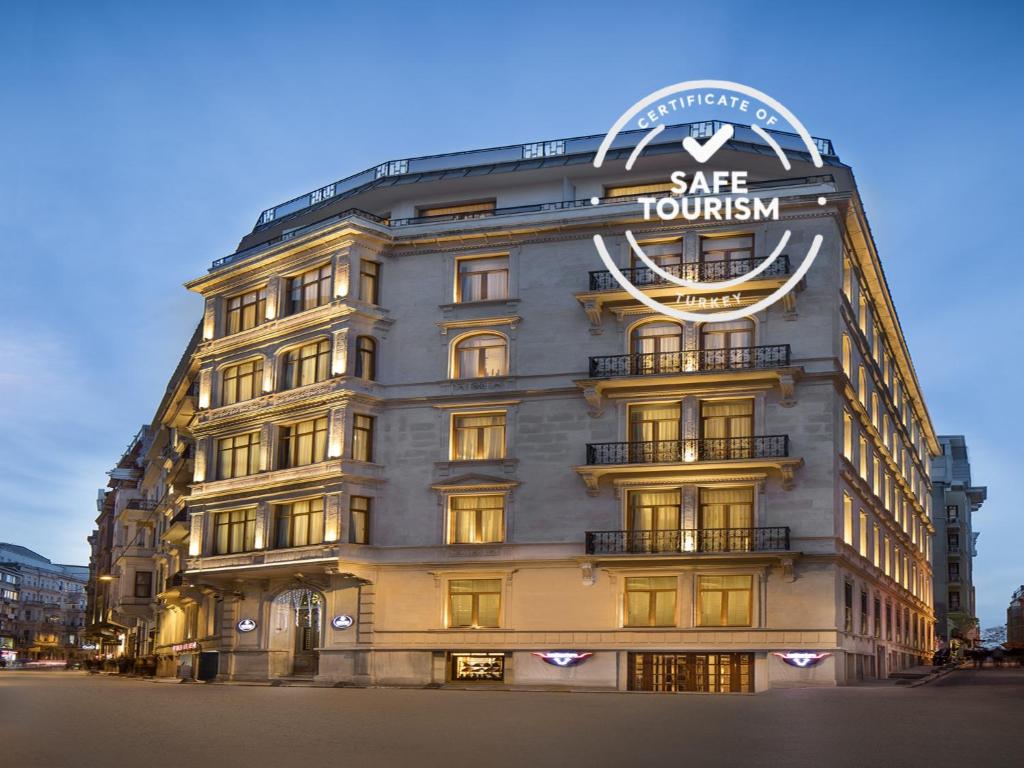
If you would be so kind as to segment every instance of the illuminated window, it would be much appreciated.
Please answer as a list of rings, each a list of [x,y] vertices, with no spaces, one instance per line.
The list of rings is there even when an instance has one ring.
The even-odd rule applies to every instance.
[[[504,459],[506,454],[506,415],[502,413],[478,414],[457,415],[453,417],[451,447],[452,459],[458,461]]]
[[[874,567],[879,567],[881,562],[880,548],[880,529],[877,523],[873,525],[873,540],[872,544],[873,560]]]
[[[858,550],[860,555],[866,559],[868,556],[868,516],[864,511],[860,511],[859,516],[859,546]]]
[[[380,264],[372,260],[362,259],[360,262],[360,299],[368,303],[376,305],[379,304],[380,272]]]
[[[752,576],[698,576],[698,625],[703,626],[750,626],[752,622]]]
[[[214,554],[229,554],[255,550],[255,535],[256,511],[255,508],[219,513],[214,516]]]
[[[478,334],[460,339],[456,343],[454,353],[454,378],[466,379],[502,376],[507,375],[507,343],[504,337],[496,334]]]
[[[322,543],[324,530],[324,505],[322,496],[277,506],[275,517],[275,547],[280,548],[299,547]]]
[[[326,338],[289,350],[284,356],[282,389],[291,389],[325,380],[329,376],[330,350],[330,343]]]
[[[853,448],[853,426],[852,417],[848,412],[844,410],[843,415],[843,454],[846,459],[852,463],[854,461]]]
[[[352,438],[352,459],[372,463],[374,451],[374,434],[375,418],[369,415],[361,414],[355,414],[353,418]]]
[[[263,369],[262,359],[258,359],[223,368],[222,376],[221,405],[229,405],[248,400],[259,395]]]
[[[449,612],[448,627],[478,628],[498,627],[501,595],[501,579],[470,579],[449,581]]]
[[[321,417],[300,422],[282,427],[280,443],[281,447],[281,468],[287,468],[302,466],[324,461],[326,457],[327,427],[327,417]]]
[[[604,196],[610,198],[648,196],[666,196],[670,195],[674,184],[668,181],[663,181],[643,184],[638,184],[622,186],[611,186],[605,187]]]
[[[250,329],[265,321],[266,303],[266,288],[264,287],[228,298],[226,304],[226,333],[231,334]]]
[[[288,279],[289,314],[293,314],[327,304],[331,299],[331,266],[328,264]]]
[[[425,207],[417,208],[417,217],[444,217],[454,219],[476,218],[493,214],[497,203],[493,200]]]
[[[853,500],[848,494],[843,493],[843,537],[846,544],[853,546],[854,541],[853,524]]]
[[[754,236],[750,233],[724,236],[702,236],[700,240],[700,260],[704,273],[703,278],[712,280],[738,276],[750,271],[754,265]]]
[[[677,577],[632,577],[625,580],[625,626],[630,627],[676,626],[676,606],[678,583]]]
[[[372,381],[376,379],[376,362],[377,344],[375,338],[368,336],[358,336],[356,345],[355,374],[356,377]]]
[[[869,477],[869,465],[870,455],[867,446],[867,442],[865,438],[861,437],[859,440],[859,468],[861,478],[867,481]]]
[[[860,634],[865,635],[869,634],[869,595],[867,591],[862,589],[860,595],[860,626],[859,630]]]
[[[845,581],[844,584],[844,630],[849,633],[853,631],[853,594],[854,588],[852,583]]]
[[[504,496],[497,495],[459,495],[449,497],[449,543],[456,544],[500,543],[503,538]]]
[[[867,392],[867,383],[865,367],[861,364],[858,368],[858,397],[862,404],[866,408],[868,407]]]
[[[482,258],[467,258],[457,259],[457,283],[456,302],[471,302],[504,299],[508,297],[509,281],[509,268],[507,255]]]
[[[853,283],[852,266],[849,258],[844,257],[843,262],[843,272],[842,276],[843,284],[843,291],[848,300],[852,301],[852,287]]]
[[[250,475],[259,472],[260,434],[258,431],[250,433],[223,438],[217,442],[218,450],[217,473],[218,479],[226,479]]]
[[[852,379],[852,355],[851,344],[849,336],[845,332],[842,336],[842,368],[847,377]]]
[[[371,499],[363,496],[350,496],[350,544],[368,544],[370,537],[370,527]]]

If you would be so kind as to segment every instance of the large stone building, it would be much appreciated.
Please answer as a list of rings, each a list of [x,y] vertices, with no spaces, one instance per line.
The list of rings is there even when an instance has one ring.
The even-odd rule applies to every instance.
[[[935,599],[936,633],[939,638],[958,647],[965,641],[972,643],[979,638],[976,614],[976,602],[973,578],[973,559],[976,555],[976,542],[979,534],[973,527],[973,513],[980,509],[987,496],[987,488],[972,485],[970,464],[965,437],[959,436],[938,436],[942,453],[932,459],[932,486],[935,529],[933,563],[933,588]]]
[[[1006,646],[1011,648],[1024,649],[1024,584],[1013,593],[1007,612],[1006,637]]]
[[[74,662],[83,657],[83,632],[86,604],[85,586],[88,573],[87,567],[58,564],[20,545],[0,543],[0,658],[7,662]]]
[[[643,221],[635,197],[667,194],[669,171],[694,165],[679,147],[680,135],[708,135],[696,124],[672,128],[650,144],[630,174],[623,166],[639,137],[627,133],[600,170],[591,164],[599,139],[589,137],[386,163],[264,212],[237,250],[187,285],[206,299],[200,339],[188,365],[198,383],[194,403],[162,423],[195,445],[191,488],[157,528],[155,583],[163,585],[155,644],[163,673],[240,680],[301,677],[340,683],[542,685],[650,690],[751,691],[775,686],[842,684],[912,665],[932,648],[930,459],[939,449],[851,172],[822,139],[823,169],[780,133],[793,168],[781,174],[762,138],[741,127],[720,154],[781,201],[781,220],[742,225]],[[592,237],[603,234],[616,263],[645,294],[679,307],[726,294],[713,285],[680,292],[652,269],[631,263],[627,227],[665,272],[706,282],[734,276],[762,263],[783,227],[795,252],[822,236],[816,264],[785,300],[734,323],[677,323],[646,308],[600,268]],[[795,267],[784,254],[743,288],[743,303],[763,297],[787,281]],[[185,405],[190,372],[173,399]]]

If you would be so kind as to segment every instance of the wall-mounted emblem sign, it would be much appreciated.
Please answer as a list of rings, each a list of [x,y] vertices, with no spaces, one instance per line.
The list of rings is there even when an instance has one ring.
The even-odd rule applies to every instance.
[[[353,617],[349,615],[336,615],[331,622],[333,628],[339,630],[343,630],[351,627],[354,623]]]
[[[545,652],[533,652],[532,655],[536,656],[547,663],[559,667],[564,667],[575,666],[587,660],[594,653],[588,652],[566,651],[549,651]]]
[[[825,658],[831,655],[831,653],[825,652],[775,652],[773,654],[789,665],[800,668],[805,668],[817,665]]]
[[[256,621],[250,618],[244,618],[237,622],[236,628],[240,632],[249,632],[255,630],[257,626]]]

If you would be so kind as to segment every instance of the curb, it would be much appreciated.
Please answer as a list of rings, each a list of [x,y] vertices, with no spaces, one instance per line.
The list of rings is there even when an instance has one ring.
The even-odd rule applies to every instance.
[[[945,667],[907,685],[908,688],[912,688],[925,685],[935,680],[946,676],[957,670],[959,667],[954,666],[952,667]]]

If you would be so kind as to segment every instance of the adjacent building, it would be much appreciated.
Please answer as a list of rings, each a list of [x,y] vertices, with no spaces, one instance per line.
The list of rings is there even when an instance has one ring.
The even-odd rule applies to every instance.
[[[154,564],[156,626],[146,619],[160,673],[238,680],[308,678],[334,683],[518,685],[669,691],[748,692],[776,686],[845,684],[913,665],[933,648],[930,459],[940,451],[852,174],[825,139],[816,141],[826,161],[819,170],[786,134],[774,134],[793,165],[783,174],[761,137],[742,127],[720,153],[781,202],[781,220],[744,225],[642,220],[635,198],[669,195],[668,172],[694,165],[678,144],[682,135],[709,136],[709,123],[665,130],[627,174],[624,162],[641,137],[627,133],[602,169],[593,167],[597,136],[389,162],[265,211],[237,249],[187,285],[206,300],[199,336],[153,425],[123,459],[132,498],[148,502],[154,526],[145,554]],[[821,236],[818,260],[786,300],[734,322],[677,322],[648,309],[601,268],[592,237],[602,234],[617,265],[641,291],[679,308],[720,302],[728,293],[713,285],[682,290],[630,256],[629,228],[663,273],[700,281],[722,280],[761,266],[784,228],[794,254]],[[168,501],[141,490],[162,432],[175,437],[168,472],[191,471],[191,482],[164,479]],[[740,303],[754,302],[785,284],[796,267],[785,253],[744,286]],[[96,554],[97,572],[123,584],[139,584],[114,551]],[[108,516],[116,520],[128,503],[114,500]],[[115,613],[98,619],[125,626]]]
[[[58,564],[20,545],[0,543],[0,658],[7,662],[75,662],[84,656],[82,633],[85,619],[86,599],[85,588],[88,571],[87,567]]]
[[[933,571],[933,591],[935,596],[936,636],[944,642],[958,648],[965,641],[969,646],[979,639],[976,612],[976,600],[973,579],[973,558],[977,555],[976,544],[979,534],[973,527],[973,513],[980,509],[987,496],[987,488],[973,485],[967,447],[964,435],[938,437],[942,453],[932,459],[932,486],[935,529]]]
[[[1024,584],[1013,593],[1007,612],[1006,637],[1005,646],[1013,648],[1024,648]]]

